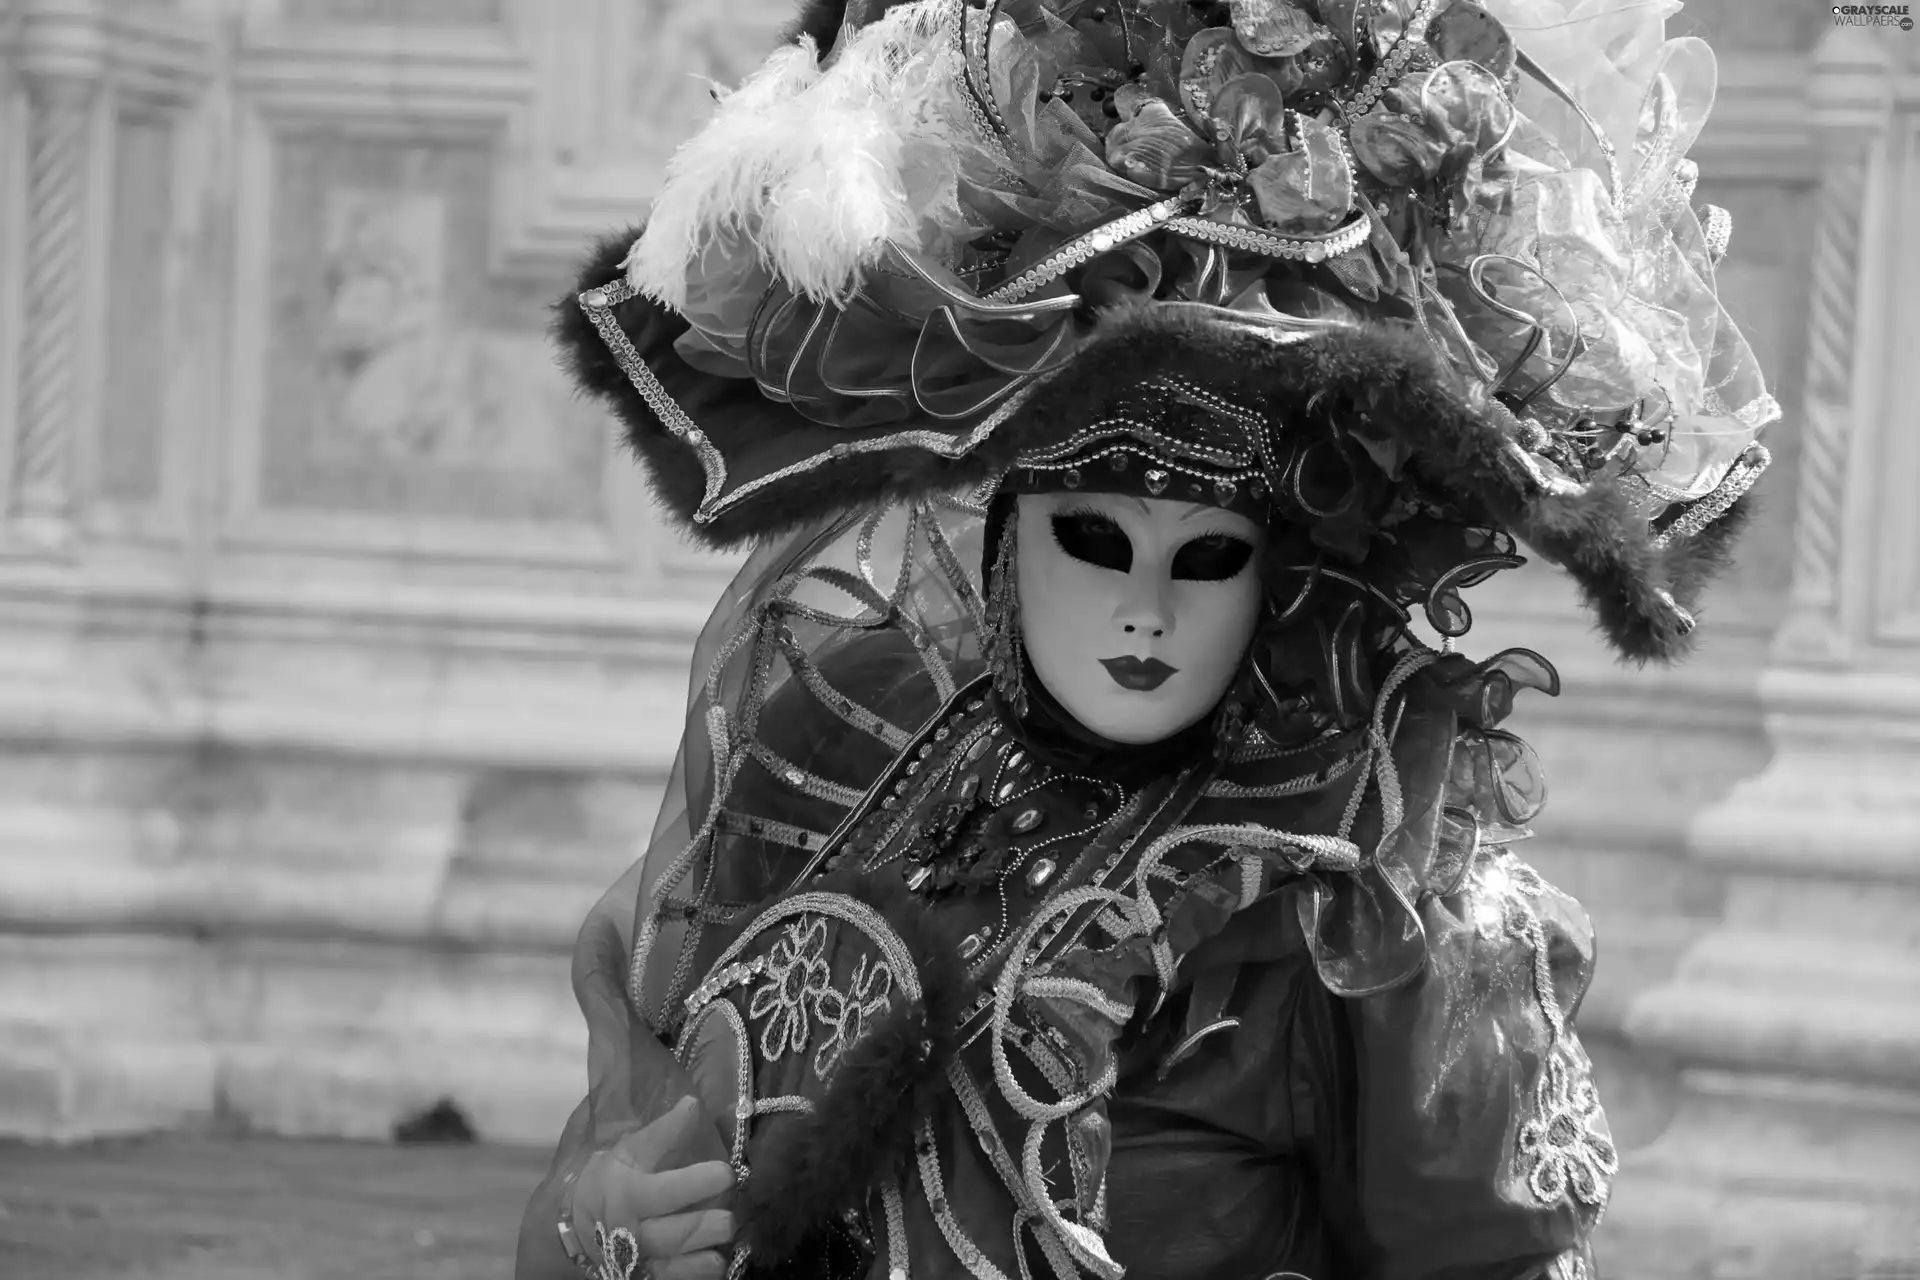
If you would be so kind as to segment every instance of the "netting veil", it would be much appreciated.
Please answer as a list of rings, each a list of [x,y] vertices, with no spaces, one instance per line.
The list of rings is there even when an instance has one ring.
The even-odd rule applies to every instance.
[[[720,925],[785,888],[808,859],[822,852],[877,774],[908,741],[908,736],[983,670],[983,609],[978,563],[985,512],[975,495],[940,495],[854,514],[757,549],[744,564],[696,644],[685,734],[653,836],[633,884],[639,891],[628,985],[631,1000],[659,1034],[671,1035],[681,1023],[681,1003],[719,950]],[[792,714],[801,703],[826,710],[873,744],[871,754],[843,752],[830,762],[782,752],[765,722],[770,708]],[[851,643],[884,632],[899,640],[853,668],[843,661]],[[737,807],[736,790],[753,792],[752,808]]]

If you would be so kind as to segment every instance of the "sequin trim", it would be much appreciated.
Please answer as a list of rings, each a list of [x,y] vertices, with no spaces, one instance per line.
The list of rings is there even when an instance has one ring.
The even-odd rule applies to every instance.
[[[1053,1121],[1041,1120],[1031,1126],[1023,1150],[1022,1169],[1042,1219],[1050,1226],[1078,1263],[1102,1280],[1123,1280],[1126,1271],[1107,1253],[1104,1242],[1098,1233],[1080,1224],[1068,1221],[1062,1214],[1049,1193],[1041,1156],[1046,1130]]]
[[[1084,465],[1121,454],[1151,459],[1155,463],[1211,480],[1228,479],[1245,484],[1262,474],[1256,458],[1244,452],[1210,448],[1172,439],[1135,418],[1118,416],[1100,419],[1076,431],[1062,444],[1031,451],[1018,457],[1015,466],[1038,470],[1053,470],[1065,465]],[[1200,463],[1206,470],[1189,470],[1180,464]]]
[[[1209,799],[1275,799],[1307,794],[1325,788],[1358,768],[1366,759],[1365,752],[1354,752],[1316,772],[1273,784],[1250,786],[1219,780],[1209,783],[1202,794]],[[1286,753],[1277,751],[1267,758],[1272,758]]]
[[[1023,994],[1032,998],[1069,1000],[1083,1005],[1111,1021],[1124,1026],[1133,1016],[1134,1010],[1131,1006],[1110,998],[1092,983],[1081,979],[1042,976],[1028,978],[1022,988]]]
[[[890,1179],[881,1186],[881,1196],[886,1227],[889,1264],[888,1280],[910,1280],[910,1254],[908,1250],[903,1199],[898,1182]]]
[[[1442,6],[1443,0],[1421,0],[1398,38],[1371,75],[1351,101],[1351,114],[1360,115],[1374,110],[1385,93],[1400,77],[1413,56],[1424,46],[1427,28]]]
[[[1030,268],[988,293],[985,300],[997,304],[1016,302],[1087,261],[1139,239],[1165,224],[1180,220],[1176,216],[1187,203],[1182,197],[1166,199],[1112,221],[1079,236],[1054,251]]]
[[[1748,448],[1736,461],[1713,491],[1690,505],[1678,519],[1653,540],[1655,548],[1664,549],[1674,542],[1690,539],[1721,517],[1756,484],[1772,461],[1770,451],[1756,443]]]
[[[1341,228],[1324,234],[1284,236],[1262,228],[1225,224],[1197,217],[1175,217],[1167,220],[1166,227],[1170,232],[1196,241],[1277,259],[1318,263],[1352,253],[1367,243],[1372,234],[1371,218],[1363,210]]]
[[[637,296],[637,291],[623,279],[578,295],[580,304],[636,390],[669,434],[695,450],[705,474],[705,493],[701,505],[703,509],[716,501],[727,481],[726,461],[699,427],[670,395],[634,346],[615,316],[613,308]]]
[[[819,702],[845,723],[875,738],[896,752],[904,748],[909,740],[907,732],[868,710],[832,686],[814,663],[796,648],[790,647],[786,655],[789,664],[804,685]]]
[[[729,1026],[736,1049],[734,1107],[731,1117],[729,1162],[737,1180],[744,1180],[749,1172],[745,1159],[745,1150],[749,1134],[749,1123],[754,1113],[752,1043],[750,1032],[740,1011],[730,1002],[714,1001],[704,1005],[689,1019],[675,1054],[682,1066],[691,1070],[691,1054],[699,1039],[698,1032],[708,1018],[718,1018]]]
[[[1029,400],[1052,376],[1044,373],[1017,387],[990,413],[969,430],[950,432],[922,429],[838,443],[824,451],[747,482],[723,496],[703,503],[693,516],[694,523],[707,524],[765,488],[813,471],[844,457],[901,450],[921,450],[946,459],[961,458],[973,452]]]
[[[1709,260],[1716,264],[1723,259],[1729,249],[1733,228],[1732,216],[1725,208],[1708,204],[1701,208],[1702,229]]]
[[[779,845],[804,851],[812,851],[825,847],[827,835],[790,824],[727,810],[722,812],[715,828],[723,834],[761,839]]]
[[[738,962],[740,956],[759,936],[791,919],[813,915],[827,916],[858,929],[874,942],[884,960],[889,964],[898,987],[908,1002],[918,1002],[922,994],[913,960],[905,944],[881,915],[867,905],[845,895],[809,890],[781,900],[770,907],[716,959],[713,971],[719,973]]]
[[[777,778],[805,795],[851,809],[861,801],[862,793],[856,789],[822,778],[787,761],[756,740],[748,748],[748,754]]]
[[[918,1166],[925,1196],[938,1228],[955,1256],[977,1280],[1007,1280],[1006,1275],[977,1247],[952,1214],[940,1169],[936,1141],[930,1123],[922,1119],[917,1147]]]
[[[694,449],[705,474],[704,496],[691,517],[695,525],[711,523],[760,490],[846,457],[914,448],[951,460],[971,453],[1020,408],[1027,398],[1049,379],[1042,374],[1018,386],[971,429],[951,432],[921,429],[835,443],[827,449],[726,491],[729,474],[724,456],[659,381],[621,327],[612,309],[638,295],[625,280],[579,294],[579,302],[631,383],[669,434]]]

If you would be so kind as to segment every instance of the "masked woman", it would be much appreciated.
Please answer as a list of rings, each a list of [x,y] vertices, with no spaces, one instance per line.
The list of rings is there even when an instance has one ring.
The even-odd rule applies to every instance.
[[[1774,409],[1711,286],[1725,215],[1690,210],[1689,144],[1711,97],[1711,58],[1697,41],[1664,41],[1646,6],[1591,4],[1570,24],[1552,0],[920,3],[816,13],[678,156],[643,232],[608,243],[562,311],[561,334],[582,384],[619,412],[666,508],[711,544],[754,548],[699,644],[687,733],[651,849],[586,922],[574,973],[591,1034],[590,1090],[525,1218],[519,1274],[941,1278],[1581,1277],[1618,1162],[1572,1019],[1592,973],[1588,920],[1514,851],[1545,797],[1533,754],[1501,726],[1518,689],[1556,690],[1551,666],[1526,650],[1473,660],[1453,650],[1471,620],[1459,592],[1518,559],[1515,539],[1570,571],[1622,655],[1667,660],[1684,651],[1699,590],[1729,549]]]

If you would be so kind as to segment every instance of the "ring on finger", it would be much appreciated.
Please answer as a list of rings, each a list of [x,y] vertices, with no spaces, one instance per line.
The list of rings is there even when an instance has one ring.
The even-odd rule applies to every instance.
[[[563,1208],[556,1224],[556,1229],[567,1257],[582,1274],[593,1280],[598,1280],[601,1270],[587,1250],[574,1225],[574,1213],[572,1209],[572,1192],[580,1173],[578,1168],[567,1175],[560,1188],[560,1202]]]
[[[585,1275],[598,1280],[599,1268],[588,1253],[569,1219],[563,1216],[555,1225],[568,1259]]]

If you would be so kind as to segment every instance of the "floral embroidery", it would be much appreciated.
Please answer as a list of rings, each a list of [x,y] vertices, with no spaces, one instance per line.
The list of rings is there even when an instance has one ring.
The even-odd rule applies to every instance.
[[[1534,1115],[1522,1125],[1517,1142],[1530,1189],[1539,1202],[1553,1204],[1569,1198],[1596,1210],[1605,1206],[1618,1165],[1618,1154],[1608,1135],[1597,1092],[1560,1007],[1549,961],[1549,939],[1545,925],[1531,904],[1550,888],[1538,873],[1502,848],[1475,868],[1473,916],[1477,933],[1487,941],[1507,936],[1528,947],[1534,990],[1551,1035],[1542,1073],[1535,1086]]]
[[[828,1034],[815,1051],[813,1066],[822,1079],[829,1075],[847,1049],[859,1040],[870,1022],[888,1009],[895,979],[888,963],[861,955],[850,977],[845,994],[833,987],[831,967],[826,959],[827,923],[822,916],[804,915],[787,924],[766,955],[765,980],[751,992],[747,1011],[750,1018],[762,1022],[760,1048],[763,1061],[775,1062],[789,1053],[804,1053],[812,1039],[815,1022]]]
[[[1541,1202],[1553,1203],[1569,1195],[1591,1208],[1604,1207],[1618,1166],[1617,1150],[1604,1131],[1604,1118],[1591,1077],[1565,1047],[1555,1046],[1536,1089],[1536,1116],[1521,1128],[1518,1149],[1531,1164],[1527,1183]]]
[[[769,952],[765,981],[752,992],[747,1013],[755,1020],[765,1019],[760,1044],[763,1061],[775,1062],[790,1052],[804,1052],[810,1038],[810,1011],[820,992],[830,990],[830,969],[824,957],[827,928],[824,917],[803,916],[787,924]]]
[[[621,1226],[610,1231],[603,1224],[595,1223],[596,1242],[601,1259],[593,1273],[594,1280],[632,1280],[641,1267],[642,1261],[636,1235],[630,1230]]]
[[[829,1076],[843,1054],[862,1037],[870,1021],[884,1013],[889,1006],[893,982],[891,970],[883,960],[870,963],[870,957],[861,956],[849,978],[848,989],[844,995],[830,986],[816,996],[815,1014],[820,1023],[832,1031],[816,1050],[813,1062],[815,1072],[823,1079]]]

